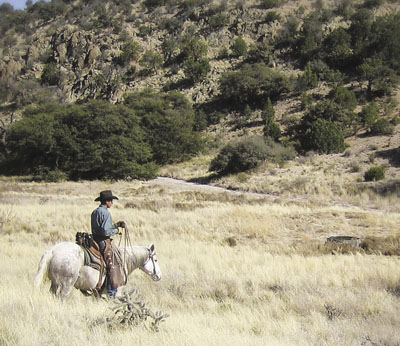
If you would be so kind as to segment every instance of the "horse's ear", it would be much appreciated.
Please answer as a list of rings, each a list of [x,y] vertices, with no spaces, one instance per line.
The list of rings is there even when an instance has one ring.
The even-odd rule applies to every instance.
[[[155,252],[155,248],[154,244],[150,244],[148,247],[148,248],[152,254],[153,253]]]

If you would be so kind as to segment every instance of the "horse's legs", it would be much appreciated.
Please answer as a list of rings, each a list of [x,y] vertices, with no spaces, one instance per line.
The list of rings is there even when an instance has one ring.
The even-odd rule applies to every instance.
[[[59,284],[55,283],[57,282],[52,281],[51,284],[50,290],[53,294],[58,295],[59,287],[60,287]]]
[[[63,284],[60,293],[60,295],[63,300],[68,297],[73,287],[73,282],[70,282],[73,280],[68,280],[68,282]]]

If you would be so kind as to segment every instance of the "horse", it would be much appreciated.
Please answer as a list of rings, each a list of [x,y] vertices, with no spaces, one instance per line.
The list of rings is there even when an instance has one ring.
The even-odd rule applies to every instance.
[[[93,290],[96,286],[99,280],[99,271],[91,267],[84,264],[84,250],[78,244],[71,242],[62,242],[53,246],[42,255],[34,281],[34,287],[39,288],[44,279],[45,273],[51,282],[50,291],[64,299],[68,297],[73,287],[77,288],[84,292]],[[147,246],[133,246],[119,249],[122,255],[125,259],[125,271],[128,277],[135,269],[139,268],[151,277],[155,281],[160,281],[162,274],[157,259],[154,244]],[[117,296],[121,295],[122,287],[118,287]],[[103,275],[102,282],[106,279]]]

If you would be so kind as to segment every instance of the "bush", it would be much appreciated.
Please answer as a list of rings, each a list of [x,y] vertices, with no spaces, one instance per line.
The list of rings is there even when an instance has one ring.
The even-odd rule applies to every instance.
[[[295,157],[295,151],[290,147],[284,147],[281,145],[272,141],[263,139],[262,137],[249,137],[244,139],[227,144],[212,161],[209,168],[210,171],[214,171],[220,174],[226,174],[243,172],[258,166],[265,160],[269,160],[280,163]]]
[[[260,7],[266,9],[268,9],[282,6],[285,2],[285,0],[261,0],[260,3]]]
[[[145,133],[140,126],[139,120],[133,111],[122,105],[116,105],[103,101],[92,101],[86,104],[70,106],[49,104],[39,107],[29,108],[25,111],[22,119],[11,126],[6,137],[6,149],[7,155],[2,165],[4,174],[38,174],[49,180],[63,178],[67,176],[73,179],[95,179],[148,178],[153,177],[155,173],[155,165],[151,163],[152,153],[149,144],[145,142]]]
[[[265,137],[273,139],[275,142],[279,139],[281,135],[281,131],[279,126],[275,121],[275,112],[271,102],[269,98],[268,97],[267,106],[262,112],[261,116],[263,120],[265,125],[263,130],[264,134]]]
[[[55,63],[51,62],[51,63],[46,64],[42,72],[41,77],[41,82],[42,84],[53,85],[58,85],[59,81],[59,71]]]
[[[367,171],[365,172],[364,176],[364,180],[367,181],[376,181],[381,180],[385,178],[385,175],[384,168],[379,166],[375,166],[377,167],[372,167]]]
[[[203,147],[198,133],[194,131],[195,123],[195,116],[193,108],[187,98],[183,95],[177,92],[161,93],[149,89],[141,92],[130,94],[125,96],[124,104],[138,116],[141,120],[142,127],[146,134],[147,140],[151,147],[153,153],[152,158],[156,163],[161,164],[183,161],[199,151]]]
[[[243,37],[239,36],[235,41],[230,48],[234,57],[239,57],[247,55],[247,51],[248,51],[247,45]]]
[[[189,59],[185,61],[184,66],[184,71],[185,75],[191,83],[195,83],[199,82],[206,77],[206,76],[210,70],[210,66],[209,61],[207,58],[203,58],[197,61],[196,61],[192,59]]]
[[[258,63],[256,64],[244,64],[242,68],[238,71],[228,72],[223,74],[220,80],[221,97],[224,102],[231,107],[243,108],[247,105],[258,106],[264,106],[268,98],[275,101],[289,87],[286,78],[279,73],[269,68],[264,63]]]
[[[118,56],[117,61],[120,65],[124,66],[128,64],[132,61],[136,61],[139,57],[139,55],[141,51],[141,47],[139,43],[135,41],[134,42],[130,42],[124,43],[121,49],[121,53],[119,57]]]
[[[217,172],[219,174],[226,174],[242,172],[256,167],[265,160],[267,159],[267,147],[266,143],[262,137],[252,137],[231,143],[222,148],[217,157],[213,159],[208,170]]]
[[[337,153],[343,152],[346,147],[344,140],[344,136],[342,131],[340,127],[337,123],[327,120],[322,119],[318,119],[308,124],[304,132],[300,136],[300,142],[302,150],[306,151],[314,151],[318,152],[322,154]]]

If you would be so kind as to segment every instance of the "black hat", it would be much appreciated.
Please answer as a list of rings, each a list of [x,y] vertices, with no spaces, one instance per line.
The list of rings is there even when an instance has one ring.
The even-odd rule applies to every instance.
[[[104,201],[116,199],[118,200],[118,197],[114,196],[113,195],[111,190],[107,190],[100,192],[100,196],[95,199],[95,201]]]

